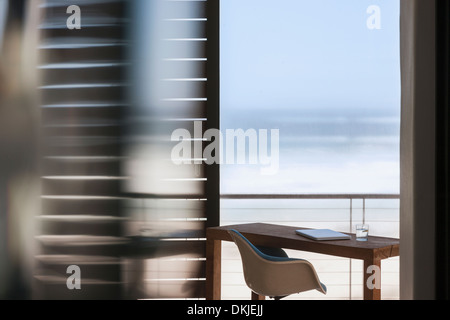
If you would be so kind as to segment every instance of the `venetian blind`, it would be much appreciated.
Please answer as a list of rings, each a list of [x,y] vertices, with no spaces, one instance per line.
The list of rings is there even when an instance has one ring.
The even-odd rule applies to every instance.
[[[131,59],[134,63],[130,70],[131,87],[129,92],[133,107],[127,112],[127,144],[125,149],[126,159],[124,165],[128,178],[125,188],[130,197],[126,202],[125,209],[130,220],[125,228],[128,235],[140,235],[141,247],[146,249],[140,252],[140,259],[128,259],[126,275],[130,279],[128,292],[134,298],[160,299],[205,298],[205,231],[207,226],[218,224],[219,193],[218,165],[205,166],[202,154],[192,153],[183,164],[175,164],[172,157],[172,149],[181,141],[172,141],[172,133],[178,129],[184,129],[191,134],[186,140],[194,148],[194,144],[200,143],[202,151],[206,142],[202,140],[203,132],[209,128],[218,128],[218,63],[217,46],[218,30],[213,28],[216,19],[209,19],[213,16],[218,17],[217,1],[134,1],[131,10],[135,22],[132,31],[132,46]]]
[[[40,234],[37,238],[39,250],[36,273],[38,298],[49,299],[116,299],[121,297],[121,253],[127,241],[121,234],[121,184],[124,178],[121,173],[121,152],[122,112],[126,106],[125,97],[126,84],[124,78],[126,63],[126,0],[84,0],[68,2],[63,0],[43,0],[39,8],[42,17],[40,46],[37,51],[41,57],[38,69],[41,81],[39,89],[41,97],[43,146],[42,151],[42,214],[39,218]],[[81,290],[69,290],[66,283],[68,277],[67,268],[72,265],[78,266],[81,271]],[[78,5],[81,10],[81,29],[68,29],[67,20],[74,12],[67,11],[69,5]]]
[[[67,1],[49,0],[42,3],[45,18],[42,24],[41,65],[42,122],[45,146],[43,155],[41,236],[37,237],[41,252],[37,259],[40,267],[37,278],[43,298],[120,298],[145,299],[204,298],[205,274],[205,227],[218,224],[218,165],[205,166],[203,162],[176,166],[170,159],[171,150],[176,142],[170,140],[171,133],[178,128],[185,128],[193,132],[194,123],[202,122],[202,131],[218,127],[218,65],[216,42],[210,41],[208,33],[218,36],[218,30],[210,27],[212,23],[207,17],[209,12],[217,16],[216,1],[170,1],[166,0],[148,1],[103,0],[74,1],[82,10],[81,29],[67,30]],[[80,265],[83,289],[68,291],[66,268],[70,265]]]

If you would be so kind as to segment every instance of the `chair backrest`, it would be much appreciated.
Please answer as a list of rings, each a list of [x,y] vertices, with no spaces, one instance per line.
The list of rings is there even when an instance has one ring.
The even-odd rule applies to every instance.
[[[230,230],[229,233],[239,250],[241,256],[244,276],[247,286],[253,291],[258,294],[266,296],[282,296],[309,290],[316,289],[323,293],[326,293],[326,288],[319,280],[314,268],[307,260],[298,259],[294,259],[286,257],[274,257],[265,254],[255,247],[252,243],[236,230]]]

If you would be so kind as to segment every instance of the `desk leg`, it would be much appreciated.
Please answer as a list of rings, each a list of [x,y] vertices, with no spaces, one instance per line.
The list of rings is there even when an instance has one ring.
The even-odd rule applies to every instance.
[[[206,300],[221,300],[221,240],[207,240],[206,243]]]
[[[265,300],[265,296],[262,296],[252,291],[251,294],[251,300]]]
[[[376,272],[381,273],[381,260],[376,258],[368,260],[364,260],[364,272],[363,278],[364,296],[364,300],[381,300],[381,274],[376,274]],[[379,267],[377,269],[370,271],[369,266]],[[370,286],[368,286],[368,281],[369,283]]]

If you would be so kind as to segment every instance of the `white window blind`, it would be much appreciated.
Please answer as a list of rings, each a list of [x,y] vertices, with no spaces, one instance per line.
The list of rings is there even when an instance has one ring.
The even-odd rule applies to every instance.
[[[39,248],[35,277],[37,282],[36,293],[38,299],[116,299],[122,296],[121,264],[120,253],[127,240],[121,236],[121,184],[124,178],[121,172],[121,139],[123,110],[126,106],[125,97],[126,35],[126,1],[116,0],[104,0],[74,1],[82,10],[82,29],[70,31],[67,26],[67,1],[48,0],[41,2],[39,15],[43,17],[40,25],[41,39],[37,51],[40,56],[39,66],[42,125],[42,214],[38,218],[40,233],[37,237]],[[66,272],[69,265],[80,266],[82,290],[67,290],[66,281],[69,276]]]
[[[218,35],[208,38],[208,12],[215,14],[215,6],[208,6],[206,1],[125,1],[74,1],[82,10],[81,30],[67,30],[67,2],[62,0],[43,1],[41,8],[45,17],[42,23],[42,38],[39,51],[42,55],[39,71],[41,75],[42,125],[45,146],[42,161],[42,214],[39,218],[42,228],[38,241],[40,249],[37,279],[40,287],[38,291],[43,298],[96,298],[167,299],[202,298],[205,294],[205,227],[218,224],[218,166],[206,167],[202,164],[177,166],[169,159],[175,142],[170,141],[171,132],[178,128],[192,129],[196,119],[204,124],[204,129],[218,126],[218,97],[213,94],[218,88],[208,79],[218,77],[214,45],[208,46]],[[79,292],[67,290],[65,268],[70,264],[80,265],[84,287]]]

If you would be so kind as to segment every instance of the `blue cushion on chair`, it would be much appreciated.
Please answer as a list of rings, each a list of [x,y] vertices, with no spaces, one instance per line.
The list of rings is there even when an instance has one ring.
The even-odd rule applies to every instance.
[[[279,248],[272,247],[258,246],[254,246],[263,253],[270,256],[277,257],[281,257],[288,258],[288,256],[286,252],[283,249]]]
[[[282,249],[278,248],[259,247],[263,250],[261,250],[257,247],[254,245],[239,232],[236,230],[232,229],[231,231],[235,232],[236,234],[246,241],[259,256],[267,260],[272,261],[294,261],[303,260],[301,259],[289,258],[285,252]],[[263,251],[274,254],[275,255],[270,255],[263,252]]]

